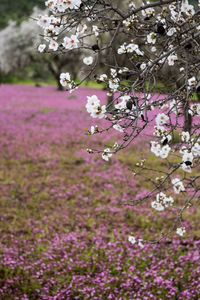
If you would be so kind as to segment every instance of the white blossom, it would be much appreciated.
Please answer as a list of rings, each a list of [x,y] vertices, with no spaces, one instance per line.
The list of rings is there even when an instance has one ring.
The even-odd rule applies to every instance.
[[[128,236],[128,240],[131,244],[135,244],[136,242],[136,240],[134,236]]]
[[[102,155],[102,157],[105,161],[109,161],[109,159],[112,155],[112,153],[110,153],[110,149],[109,148],[105,148],[107,149],[104,149],[104,151]]]
[[[132,0],[129,4],[129,7],[132,9],[136,8],[135,7],[135,5],[133,1]]]
[[[40,53],[44,52],[45,48],[46,48],[46,44],[41,44],[38,46],[38,50]]]
[[[189,153],[187,152],[183,154],[182,161],[184,162],[188,161],[192,162],[194,158],[192,153],[191,152]]]
[[[79,25],[77,29],[77,34],[80,35],[86,32],[88,27],[87,26],[86,24],[82,24],[84,25]]]
[[[126,48],[126,44],[124,42],[124,44],[119,47],[121,48],[118,48],[118,54],[123,54],[127,52]]]
[[[61,73],[60,76],[60,81],[61,85],[65,87],[65,86],[69,85],[68,84],[71,80],[70,74],[68,72],[66,73]]]
[[[59,46],[57,42],[53,40],[51,40],[49,44],[49,49],[55,51],[57,51],[58,47]]]
[[[146,68],[146,63],[143,63],[140,65],[140,69],[143,70]]]
[[[177,195],[178,194],[183,191],[185,191],[185,190],[184,186],[182,182],[179,178],[175,178],[170,182],[172,182],[174,191]]]
[[[150,16],[154,15],[155,11],[154,9],[150,7],[151,8],[147,8],[143,10],[142,9],[142,14],[145,18],[145,16]]]
[[[181,102],[175,101],[177,100],[172,100],[170,103],[170,111],[176,114],[178,114],[181,109]]]
[[[45,38],[47,37],[55,39],[53,40],[57,39],[57,35],[59,34],[59,30],[57,26],[56,28],[54,25],[50,25],[44,29],[44,34]],[[49,40],[48,38],[47,40]]]
[[[189,4],[188,3],[187,1],[183,1],[181,7],[181,11],[185,13],[189,16],[194,15],[194,12],[195,14],[194,6]]]
[[[193,159],[194,157],[192,153],[190,152],[186,152],[183,154],[181,168],[186,172],[191,173],[191,167],[193,163]]]
[[[170,55],[169,55],[167,59],[168,59],[168,65],[170,66],[174,65],[174,62],[178,59],[177,55],[173,54],[172,54]]]
[[[110,70],[111,75],[113,78],[117,77],[117,73],[116,69],[112,68]]]
[[[156,52],[157,49],[154,45],[151,49],[152,52]]]
[[[151,152],[153,152],[158,158],[160,156],[161,152],[161,147],[159,143],[154,141],[151,141]]]
[[[66,50],[67,49],[70,50],[78,47],[79,40],[78,39],[76,35],[71,35],[70,39],[69,37],[65,37],[62,44]]]
[[[171,150],[171,147],[168,145],[166,145],[161,148],[160,157],[164,159],[167,158]]]
[[[106,105],[102,105],[104,106],[99,106],[97,109],[92,111],[90,115],[92,116],[90,117],[97,118],[101,119],[105,117],[106,109]]]
[[[172,36],[176,31],[176,28],[175,27],[171,27],[168,31],[167,34],[168,36]]]
[[[192,77],[189,79],[188,78],[188,82],[189,86],[195,85],[196,83],[196,78],[194,76]]]
[[[191,106],[192,114],[192,115],[195,114],[196,115],[200,115],[200,104],[194,104]]]
[[[196,142],[193,146],[191,150],[191,151],[193,155],[193,156],[198,157],[200,157],[200,141],[198,142]]]
[[[119,124],[115,124],[114,126],[113,124],[113,128],[118,131],[121,132],[125,131],[124,130]]]
[[[83,63],[87,65],[91,65],[93,62],[93,57],[90,56],[88,57],[83,58]]]
[[[152,201],[151,205],[152,207],[153,208],[158,211],[163,211],[164,210],[164,206],[160,203],[156,201]]]
[[[97,118],[101,119],[105,117],[106,107],[105,105],[101,106],[100,101],[97,97],[98,96],[94,95],[90,97],[90,96],[87,97],[88,101],[87,99],[86,109],[92,118]]]
[[[116,150],[120,147],[119,146],[117,142],[115,142],[114,146],[113,144],[113,149]]]
[[[109,87],[113,92],[117,91],[117,89],[119,86],[119,79],[117,78],[112,78],[114,79],[110,79],[109,82]]]
[[[184,130],[181,134],[181,140],[184,142],[189,142],[190,138],[190,136],[189,132],[184,132]]]
[[[122,100],[122,101],[114,105],[116,109],[122,110],[126,109],[126,103],[132,98],[130,96],[126,95],[119,98]]]
[[[50,18],[47,16],[39,16],[38,19],[37,24],[43,28],[49,27],[51,22]]]
[[[174,201],[172,197],[171,196],[167,197],[163,192],[161,192],[156,195],[156,200],[151,203],[152,206],[155,210],[162,211],[166,208],[172,206]]]
[[[91,126],[90,131],[91,134],[94,134],[95,130],[95,127],[93,126]]]
[[[156,42],[156,34],[153,32],[152,32],[148,34],[147,37],[147,42],[153,44],[157,43]]]
[[[136,15],[133,15],[128,18],[124,20],[123,19],[123,23],[126,27],[130,27],[131,25],[134,21],[136,19]]]
[[[119,75],[120,74],[125,74],[130,71],[127,67],[124,67],[118,70]]]
[[[183,236],[186,232],[186,231],[185,227],[179,227],[178,229],[177,227],[176,233],[181,236]]]
[[[166,124],[166,123],[169,119],[169,118],[166,114],[162,113],[159,113],[156,118],[156,124],[158,125],[162,125]]]
[[[178,151],[182,154],[189,153],[189,152],[186,146],[182,146],[180,150]]]
[[[144,244],[142,243],[143,241],[144,240],[140,239],[138,241],[138,245],[142,250],[144,248]]]
[[[99,80],[104,82],[107,81],[108,78],[106,74],[102,74],[101,76],[100,74]]]
[[[82,2],[81,0],[70,0],[66,1],[52,0],[47,0],[45,3],[45,5],[49,7],[49,9],[53,11],[54,12],[58,12],[63,13],[67,10],[70,9],[70,10],[74,9],[78,9],[80,6]]]
[[[93,25],[92,28],[93,31],[96,37],[97,36],[99,35],[99,30],[98,26]]]
[[[126,51],[129,53],[136,52],[138,55],[143,56],[144,54],[145,53],[140,50],[138,45],[133,43],[131,43],[126,46]]]
[[[87,96],[88,102],[87,100],[86,108],[89,113],[91,113],[95,107],[96,110],[98,107],[99,105],[100,107],[100,101],[96,95],[92,95],[94,96]]]
[[[157,125],[153,127],[155,128],[154,135],[155,135],[159,137],[163,137],[164,136],[165,138],[165,133],[166,135],[167,131],[164,126]]]

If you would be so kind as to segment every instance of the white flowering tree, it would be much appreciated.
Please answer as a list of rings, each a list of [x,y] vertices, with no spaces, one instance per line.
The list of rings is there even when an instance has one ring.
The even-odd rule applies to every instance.
[[[185,234],[185,229],[182,225],[183,212],[188,208],[198,199],[200,191],[200,177],[199,173],[200,153],[200,104],[191,102],[191,100],[200,89],[200,12],[199,8],[200,2],[195,7],[186,0],[159,0],[155,2],[143,1],[138,3],[130,1],[90,0],[49,0],[45,2],[50,11],[50,15],[40,15],[37,19],[37,24],[44,29],[44,43],[38,46],[39,52],[54,52],[64,54],[83,49],[87,54],[81,63],[87,66],[87,74],[76,84],[69,72],[60,74],[60,82],[67,89],[72,91],[88,78],[95,78],[98,82],[102,82],[114,95],[113,101],[108,105],[101,105],[101,101],[95,94],[87,99],[86,109],[92,118],[108,120],[108,127],[105,131],[116,129],[121,135],[121,141],[109,148],[98,150],[88,149],[88,153],[102,153],[102,158],[108,161],[114,153],[125,148],[140,136],[154,123],[154,130],[150,143],[149,151],[153,153],[158,160],[162,159],[162,170],[148,167],[148,163],[144,160],[136,164],[134,168],[134,174],[143,176],[152,185],[152,189],[145,197],[131,201],[129,205],[136,205],[150,198],[152,209],[160,211],[174,207],[176,212],[176,218],[169,231],[162,235],[161,239],[176,229],[178,235]],[[109,68],[109,74],[99,74],[99,65],[106,52],[105,66]],[[100,134],[104,131],[94,125],[90,130],[89,134]],[[182,203],[180,207],[175,203],[176,194],[181,195]],[[166,77],[166,69],[171,76]],[[130,241],[135,241],[134,237],[130,237]],[[106,38],[109,33],[110,39]]]
[[[66,55],[60,55],[56,54],[52,56],[48,55],[41,55],[37,54],[36,50],[36,46],[40,43],[41,39],[40,35],[42,32],[40,28],[36,25],[34,20],[38,14],[44,13],[46,12],[42,11],[35,7],[32,14],[28,19],[24,21],[19,25],[16,24],[16,22],[10,21],[7,27],[0,31],[0,76],[2,76],[2,80],[5,75],[18,73],[31,63],[33,63],[33,70],[36,63],[43,64],[47,72],[49,70],[55,79],[57,83],[58,89],[62,90],[62,86],[60,83],[60,74],[64,69],[67,65],[69,69],[72,73],[75,78],[79,71],[79,65],[77,62],[79,51],[76,55],[73,53]],[[40,46],[39,50],[41,51],[44,49]]]
[[[32,47],[32,40],[38,31],[32,31],[30,32],[28,27],[17,27],[15,22],[10,22],[7,27],[0,32],[0,41],[1,45],[0,50],[0,69],[2,74],[6,74],[13,73],[17,70],[21,69],[27,64],[28,58],[28,54],[30,51],[30,44]],[[26,33],[28,28],[28,34]]]
[[[40,33],[40,29],[38,29],[33,20],[29,19],[30,20],[24,21],[18,27],[16,22],[10,21],[7,27],[0,31],[0,45],[1,43],[0,52],[0,70],[3,75],[12,74],[17,71],[24,68],[30,60],[30,54],[33,50],[33,45],[39,43],[40,39],[39,35]],[[36,7],[33,12],[32,17],[38,15],[39,11]]]

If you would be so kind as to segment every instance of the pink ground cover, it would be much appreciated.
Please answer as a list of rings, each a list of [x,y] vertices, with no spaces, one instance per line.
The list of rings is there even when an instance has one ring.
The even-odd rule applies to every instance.
[[[128,241],[129,234],[148,240],[159,236],[160,232],[166,229],[173,220],[173,215],[170,210],[158,214],[152,212],[149,202],[135,207],[125,206],[124,202],[145,195],[147,187],[144,181],[137,182],[128,169],[131,162],[141,158],[141,151],[148,143],[153,130],[153,122],[137,142],[122,154],[114,156],[109,163],[104,162],[100,156],[91,156],[84,149],[93,145],[101,148],[119,138],[114,129],[109,135],[104,135],[102,140],[99,135],[87,137],[86,132],[90,125],[97,123],[101,126],[106,126],[106,121],[91,120],[85,109],[86,96],[96,94],[104,103],[106,98],[105,91],[80,88],[72,94],[56,91],[55,87],[38,87],[17,85],[0,85],[0,92],[0,238],[0,299],[46,299],[54,300],[90,299],[99,300],[104,299],[137,300],[162,299],[200,299],[200,263],[199,212],[197,206],[193,206],[184,224],[189,234],[182,238],[172,235],[159,244],[144,243],[144,248],[139,247],[137,243],[133,245]],[[151,114],[152,119],[159,112],[155,110]]]

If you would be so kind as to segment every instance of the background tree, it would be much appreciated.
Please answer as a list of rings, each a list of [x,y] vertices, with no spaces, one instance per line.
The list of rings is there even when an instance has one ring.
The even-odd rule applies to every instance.
[[[39,8],[34,8],[33,13],[30,18],[22,22],[18,25],[15,21],[10,21],[7,27],[0,31],[0,41],[2,46],[0,50],[0,64],[1,80],[4,81],[4,77],[9,75],[13,76],[15,74],[19,76],[20,72],[23,72],[23,75],[29,76],[29,70],[31,70],[31,76],[41,78],[44,76],[45,80],[51,75],[55,80],[57,84],[58,89],[60,90],[64,89],[60,83],[60,74],[67,64],[69,69],[70,69],[75,79],[76,78],[79,70],[78,63],[78,57],[80,55],[78,50],[76,56],[74,53],[63,55],[62,56],[58,54],[52,56],[47,54],[42,55],[42,56],[37,53],[37,46],[41,39],[40,35],[41,31],[37,25],[36,27],[34,19],[37,15],[45,12],[38,9]],[[41,65],[45,66],[43,72],[41,72]],[[28,68],[29,67],[28,71],[24,73],[24,69]]]
[[[1,0],[0,5],[0,17],[1,15],[0,22],[0,29],[1,29],[5,28],[10,20],[16,21],[18,25],[19,24],[23,21],[27,19],[32,12],[33,8],[36,6],[40,8],[40,9],[44,9],[45,5],[43,0],[28,0],[30,1],[22,0],[17,0],[19,1],[11,0],[9,1],[5,0]]]

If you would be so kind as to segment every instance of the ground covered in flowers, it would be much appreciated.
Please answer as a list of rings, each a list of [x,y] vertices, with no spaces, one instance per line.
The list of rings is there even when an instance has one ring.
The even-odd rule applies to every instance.
[[[105,99],[105,93],[99,90],[79,89],[73,94],[57,92],[54,87],[37,87],[14,85],[1,85],[0,90],[0,221],[0,299],[85,299],[142,299],[200,299],[200,241],[198,232],[200,211],[195,206],[187,213],[184,225],[188,232],[183,238],[173,234],[159,244],[151,244],[143,242],[144,247],[128,240],[129,235],[146,240],[159,238],[161,232],[167,230],[175,218],[172,210],[160,212],[153,211],[149,202],[133,207],[124,204],[143,195],[148,189],[148,183],[143,179],[134,177],[130,171],[131,167],[147,155],[150,161],[155,165],[155,157],[149,153],[148,132],[125,151],[113,156],[109,163],[102,160],[101,155],[92,156],[84,150],[89,147],[104,148],[117,141],[116,130],[108,136],[104,135],[102,140],[99,135],[87,136],[86,132],[92,123],[84,107],[86,103],[86,96],[95,94],[101,99]],[[100,127],[103,121],[97,121]]]

